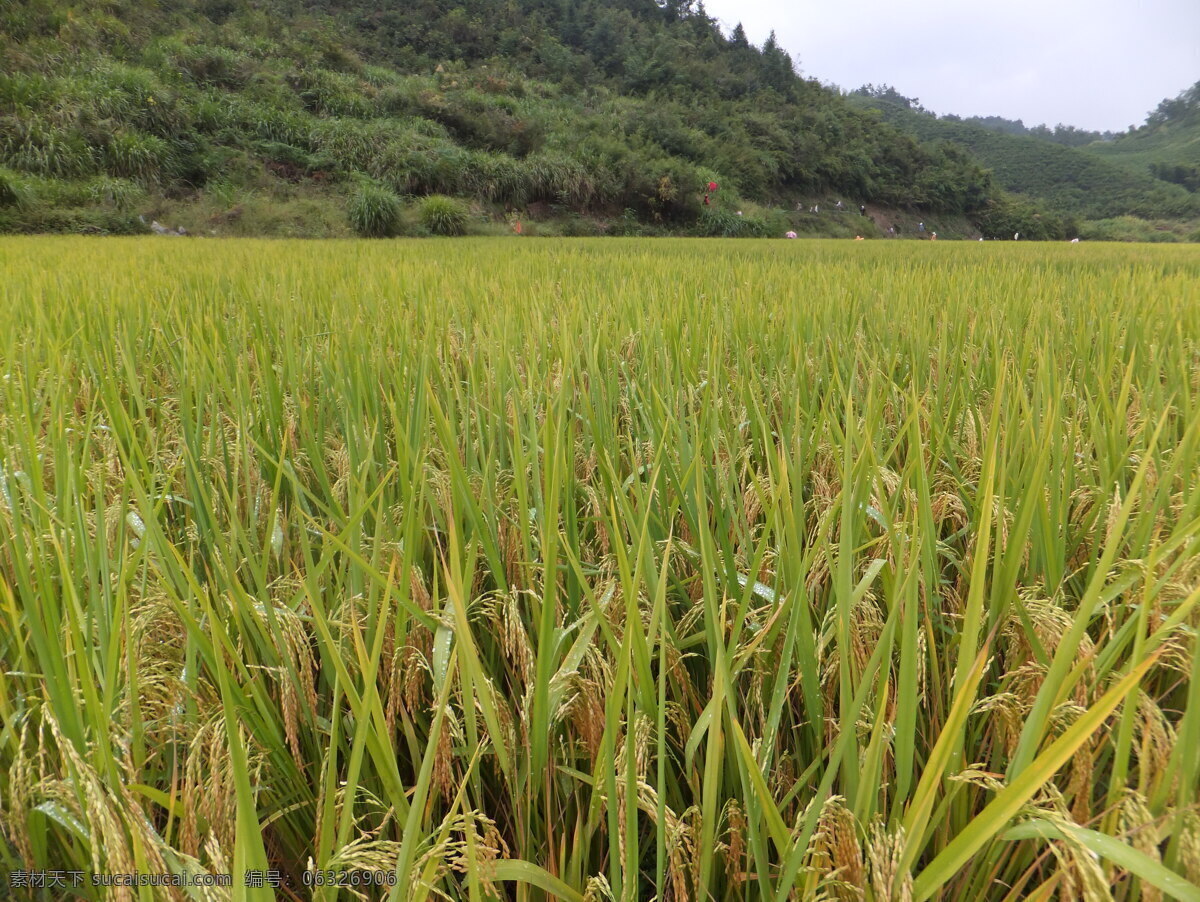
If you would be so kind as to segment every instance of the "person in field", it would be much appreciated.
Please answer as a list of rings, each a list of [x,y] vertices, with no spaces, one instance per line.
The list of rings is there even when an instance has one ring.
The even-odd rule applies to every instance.
[[[707,189],[703,199],[704,206],[710,205],[710,199],[719,190],[719,185],[714,180],[707,183]]]

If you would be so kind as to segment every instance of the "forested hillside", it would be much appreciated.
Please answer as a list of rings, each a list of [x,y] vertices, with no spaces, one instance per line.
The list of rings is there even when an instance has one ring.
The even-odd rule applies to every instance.
[[[774,39],[754,48],[739,29],[727,36],[700,6],[681,0],[432,0],[382,6],[355,0],[10,0],[0,12],[0,230],[137,231],[154,217],[211,233],[340,234],[352,228],[367,234],[498,228],[532,210],[580,232],[672,231],[696,234],[775,234],[798,218],[786,212],[828,196],[927,213],[956,214],[1003,227],[1037,212],[1006,196],[968,153],[952,144],[920,142],[798,73]],[[1047,214],[1048,237],[1065,234],[1066,223]],[[721,185],[708,206],[702,202],[708,182]]]

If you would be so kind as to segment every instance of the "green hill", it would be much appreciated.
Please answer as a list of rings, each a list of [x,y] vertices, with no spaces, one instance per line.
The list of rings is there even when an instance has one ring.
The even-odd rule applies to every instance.
[[[728,36],[691,0],[425,0],[383,7],[358,0],[9,0],[0,17],[0,230],[134,231],[153,218],[211,233],[341,234],[354,225],[364,234],[440,230],[431,194],[456,197],[455,228],[505,229],[504,218],[541,214],[580,232],[657,230],[706,234],[776,234],[786,226],[824,228],[783,214],[825,194],[915,211],[975,216],[1015,208],[969,155],[951,146],[925,144],[857,109],[836,93],[800,76],[773,38],[760,48],[749,45],[740,29]],[[708,182],[721,185],[710,206],[702,203]]]
[[[1149,219],[1185,220],[1200,216],[1200,197],[1179,186],[1154,177],[1147,166],[1131,165],[1127,161],[1119,161],[1115,148],[1125,146],[1125,140],[1110,143],[1098,142],[1079,149],[1028,135],[1009,134],[952,117],[940,117],[906,103],[904,99],[885,89],[873,96],[863,92],[849,95],[860,108],[875,110],[883,122],[894,126],[925,142],[947,142],[969,151],[992,172],[998,184],[1007,190],[1042,202],[1052,209],[1084,219],[1104,219],[1127,216]]]
[[[1149,173],[1160,180],[1182,187],[1194,193],[1200,192],[1200,82],[1175,98],[1164,100],[1141,127],[1124,134],[1113,141],[1086,145],[1086,151],[1137,173]]]

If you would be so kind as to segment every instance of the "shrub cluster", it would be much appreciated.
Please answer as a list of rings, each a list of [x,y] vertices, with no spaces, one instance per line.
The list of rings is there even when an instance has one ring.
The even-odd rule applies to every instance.
[[[424,199],[420,204],[419,213],[420,222],[432,234],[440,236],[457,236],[465,233],[469,214],[466,205],[459,200],[441,195],[433,195]]]
[[[402,211],[400,201],[394,193],[388,189],[371,183],[363,183],[355,191],[350,200],[348,207],[348,217],[354,231],[361,236],[374,238],[391,237],[398,233],[400,227]]]

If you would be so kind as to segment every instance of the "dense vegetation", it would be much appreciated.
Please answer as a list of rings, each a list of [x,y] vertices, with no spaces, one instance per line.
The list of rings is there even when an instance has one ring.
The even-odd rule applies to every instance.
[[[948,144],[922,143],[852,107],[836,93],[796,74],[793,63],[774,40],[753,48],[739,29],[726,36],[698,5],[672,0],[425,0],[382,7],[362,0],[161,0],[13,0],[0,8],[0,229],[129,231],[157,218],[196,232],[338,234],[352,226],[367,195],[400,212],[389,232],[422,232],[422,218],[412,198],[441,193],[473,204],[473,227],[505,228],[505,215],[559,215],[582,231],[655,228],[704,234],[778,232],[804,225],[779,213],[831,196],[905,210],[912,214],[1001,215],[1013,205],[967,152]],[[719,182],[715,209],[702,206],[703,185]],[[747,228],[732,218],[740,208],[754,224]]]
[[[368,899],[675,900],[1143,900],[1200,898],[1200,402],[1200,251],[1192,248],[785,242],[165,242],[8,238],[0,243],[0,875],[19,869],[237,875],[235,898],[273,898],[241,883],[244,870],[279,869],[288,899],[351,900],[352,895],[304,887],[305,870],[353,870],[397,885],[361,890]],[[84,887],[83,897],[121,902],[135,896]],[[190,898],[230,899],[219,887]]]

